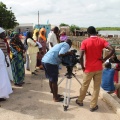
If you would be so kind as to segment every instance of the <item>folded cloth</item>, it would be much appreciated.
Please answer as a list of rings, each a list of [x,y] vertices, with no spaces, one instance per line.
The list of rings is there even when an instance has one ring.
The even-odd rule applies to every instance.
[[[42,45],[38,42],[35,43],[38,45],[38,48],[42,48]]]

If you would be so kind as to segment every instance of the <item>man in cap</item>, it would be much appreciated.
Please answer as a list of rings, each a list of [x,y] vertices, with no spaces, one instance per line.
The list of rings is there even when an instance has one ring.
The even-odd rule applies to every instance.
[[[83,106],[83,101],[86,95],[86,93],[88,89],[90,83],[93,78],[94,86],[93,93],[90,105],[90,111],[92,112],[98,109],[97,101],[98,101],[99,92],[101,83],[102,71],[102,63],[112,56],[112,55],[115,51],[114,48],[111,47],[107,41],[97,36],[97,34],[96,30],[93,26],[89,26],[87,30],[88,34],[88,38],[84,40],[81,42],[80,53],[80,61],[82,69],[84,73],[83,74],[83,81],[82,85],[80,89],[80,95],[76,101],[76,102],[79,106]],[[110,51],[108,55],[104,58],[102,58],[102,53],[104,47]],[[84,67],[84,62],[83,57],[85,53],[85,65]]]

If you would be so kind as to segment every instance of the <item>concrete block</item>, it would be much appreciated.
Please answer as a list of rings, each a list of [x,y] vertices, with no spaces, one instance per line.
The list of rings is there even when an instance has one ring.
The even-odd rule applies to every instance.
[[[110,105],[116,113],[117,114],[120,116],[120,104],[113,98],[111,94],[109,94],[101,88],[100,91],[100,97],[104,100],[109,104],[110,104]],[[113,94],[115,95],[114,92]]]

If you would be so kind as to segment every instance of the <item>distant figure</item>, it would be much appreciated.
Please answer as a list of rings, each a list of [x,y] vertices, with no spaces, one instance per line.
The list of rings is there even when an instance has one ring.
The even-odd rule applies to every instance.
[[[111,63],[107,62],[105,64],[105,68],[102,73],[102,81],[101,86],[105,91],[110,92],[115,92],[113,91],[118,90],[118,94],[117,94],[119,98],[120,96],[120,83],[115,83],[114,80],[115,69],[110,67],[112,66]]]
[[[59,39],[58,35],[59,37],[59,28],[58,27],[54,27],[50,32],[48,35],[47,42],[48,46],[49,44],[49,49],[50,49],[55,45],[59,43],[60,43]]]
[[[83,74],[83,81],[82,85],[80,89],[80,94],[77,99],[76,102],[79,106],[83,106],[83,100],[85,99],[86,93],[88,89],[90,83],[93,78],[94,86],[93,92],[92,99],[90,105],[90,111],[92,112],[98,109],[98,105],[97,104],[99,92],[101,83],[102,72],[103,66],[102,68],[102,63],[106,61],[109,57],[111,57],[114,52],[115,52],[114,48],[111,47],[107,41],[101,38],[96,35],[97,34],[96,30],[93,26],[89,26],[87,30],[89,38],[86,39],[82,41],[80,49],[80,61],[82,69],[84,73]],[[105,48],[106,48],[111,52],[104,58],[102,58],[102,50]],[[85,53],[85,67],[84,65],[84,61],[83,57]]]
[[[24,44],[26,56],[24,57],[26,58],[25,62],[26,62],[25,66],[26,70],[30,71],[29,61],[29,57],[27,53],[28,47],[27,40],[26,36],[27,38],[27,32],[28,34],[27,30],[25,33],[25,37]]]
[[[65,31],[62,31],[60,34],[60,42],[65,42],[68,38],[68,36],[67,36]]]
[[[37,66],[41,69],[43,70],[43,67],[41,63],[42,58],[46,52],[46,32],[45,28],[41,28],[39,32],[38,42],[42,45],[42,53],[40,52],[38,52],[37,57]],[[41,51],[41,47],[40,50],[38,51]]]

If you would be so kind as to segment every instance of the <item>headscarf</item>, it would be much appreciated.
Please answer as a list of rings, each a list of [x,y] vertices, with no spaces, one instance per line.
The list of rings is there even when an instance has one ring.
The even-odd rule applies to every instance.
[[[24,48],[24,46],[21,41],[19,37],[19,34],[17,32],[12,39],[11,38],[10,45],[11,47],[19,52],[23,52]]]
[[[45,28],[41,28],[39,32],[39,37],[43,39],[45,42],[46,40],[46,36],[45,35],[46,31]],[[44,32],[44,35],[42,35],[42,32]]]
[[[15,31],[12,31],[11,35],[9,36],[12,38],[13,38],[15,34],[19,34]]]
[[[67,40],[68,38],[68,36],[67,36],[65,31],[62,31],[60,34],[60,41],[63,42]]]
[[[33,33],[33,39],[36,40],[37,40],[37,38],[36,33],[39,32],[39,29],[35,29]]]
[[[66,33],[63,29],[60,34],[61,35],[66,35]]]

